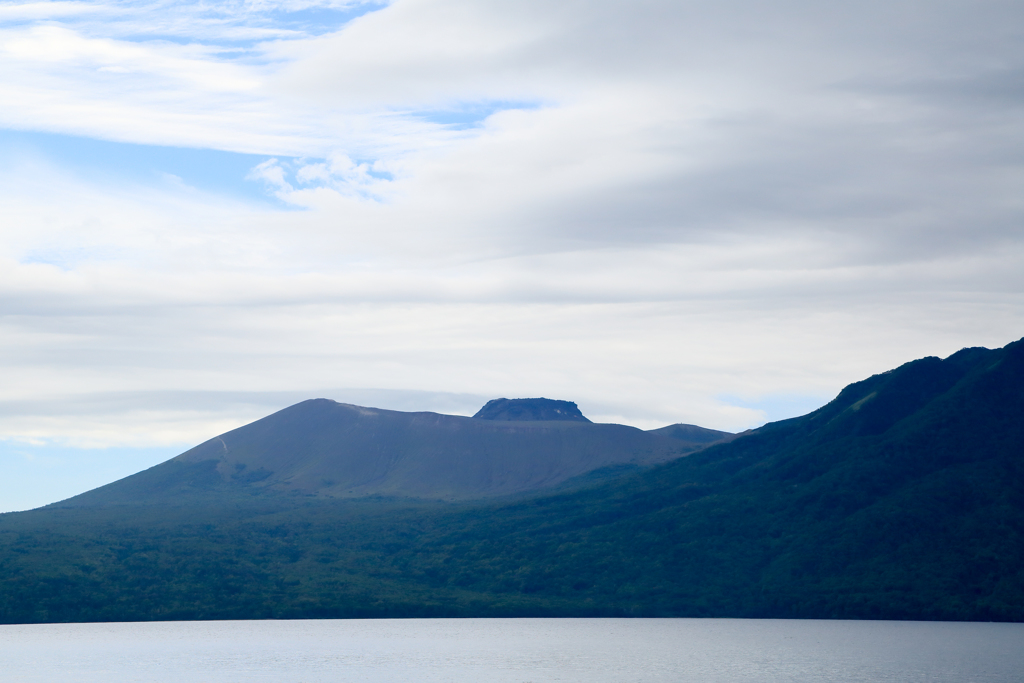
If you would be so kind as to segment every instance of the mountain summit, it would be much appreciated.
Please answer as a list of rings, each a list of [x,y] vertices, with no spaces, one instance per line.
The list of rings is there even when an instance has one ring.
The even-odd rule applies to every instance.
[[[561,421],[592,422],[581,413],[575,402],[542,398],[510,399],[500,398],[489,401],[473,416],[475,419],[513,421]]]

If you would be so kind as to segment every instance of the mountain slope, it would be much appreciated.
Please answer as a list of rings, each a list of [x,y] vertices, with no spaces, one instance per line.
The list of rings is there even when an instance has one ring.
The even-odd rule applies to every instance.
[[[515,499],[457,503],[255,496],[204,500],[202,505],[51,508],[0,516],[0,621],[385,616],[689,616],[983,620],[1024,621],[1024,345],[1023,340],[997,350],[967,349],[945,359],[925,358],[848,386],[831,403],[804,417],[778,422],[682,458],[579,488]]]
[[[532,413],[523,421],[503,419],[478,419],[424,412],[409,413],[347,405],[324,399],[302,402],[253,423],[214,438],[159,466],[57,504],[74,506],[173,500],[200,492],[261,493],[291,493],[332,497],[397,496],[439,499],[461,499],[509,495],[551,487],[600,468],[661,463],[699,449],[729,434],[697,428],[680,439],[621,425],[593,424],[580,415],[564,420],[536,420]],[[553,404],[576,406],[567,402],[548,401]]]
[[[622,613],[656,615],[1024,620],[1024,341],[999,350],[967,349],[944,360],[926,358],[849,386],[832,403],[804,417],[771,424],[735,440],[599,488],[508,507],[489,518],[452,525],[446,537],[429,539],[437,568],[457,553],[461,576],[486,566],[488,574],[460,585],[485,591],[517,579],[521,591],[563,599],[573,595],[583,604],[617,605]],[[522,557],[544,558],[524,565]]]

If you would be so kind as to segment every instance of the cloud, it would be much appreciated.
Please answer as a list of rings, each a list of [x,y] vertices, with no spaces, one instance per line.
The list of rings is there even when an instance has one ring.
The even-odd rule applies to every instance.
[[[124,172],[31,149],[8,155],[0,177],[5,219],[0,229],[0,435],[98,445],[191,442],[327,387],[376,387],[430,406],[435,392],[484,398],[541,395],[577,401],[590,416],[652,427],[681,420],[730,430],[751,427],[791,396],[794,405],[826,400],[847,383],[924,354],[946,355],[967,344],[1004,345],[1022,330],[1021,76],[1024,54],[1015,33],[1020,11],[1011,3],[861,3],[842,7],[798,2],[661,2],[568,4],[401,0],[390,4],[334,5],[327,22],[301,19],[302,3],[18,5],[0,12],[1,125],[93,137],[133,151]],[[188,174],[154,151],[156,145],[250,153],[218,168],[278,201],[259,203],[200,173]]]
[[[248,175],[249,179],[263,182],[276,197],[290,204],[301,206],[316,205],[319,201],[318,196],[326,193],[334,198],[347,197],[380,201],[385,199],[393,177],[381,162],[355,162],[346,154],[337,153],[324,160],[311,161],[300,159],[283,162],[275,157],[255,166]]]

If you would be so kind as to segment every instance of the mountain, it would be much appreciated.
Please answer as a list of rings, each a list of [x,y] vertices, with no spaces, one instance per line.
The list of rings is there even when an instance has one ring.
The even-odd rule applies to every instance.
[[[577,605],[616,605],[619,614],[760,617],[1024,620],[1024,340],[998,350],[965,349],[946,359],[924,358],[846,387],[834,401],[809,415],[768,425],[728,442],[597,488],[507,507],[482,523],[453,524],[448,534],[428,542],[460,557],[459,572],[477,577],[464,586],[487,592],[516,577],[523,593],[575,600]],[[524,565],[523,557],[544,558]]]
[[[232,494],[277,493],[327,497],[393,496],[451,500],[513,495],[557,486],[596,470],[645,466],[674,459],[732,435],[692,426],[677,433],[646,432],[623,425],[593,424],[581,414],[575,403],[545,399],[500,399],[490,402],[473,418],[425,412],[410,413],[361,407],[316,398],[299,403],[253,423],[218,436],[169,461],[122,480],[59,503],[60,507],[166,501],[202,493]]]
[[[1024,339],[1000,349],[967,348],[945,359],[923,358],[850,385],[826,406],[803,417],[777,422],[670,461],[515,497],[451,501],[275,495],[253,488],[220,488],[179,506],[168,502],[48,508],[0,516],[0,622],[181,619],[442,616],[680,616],[1024,621]]]

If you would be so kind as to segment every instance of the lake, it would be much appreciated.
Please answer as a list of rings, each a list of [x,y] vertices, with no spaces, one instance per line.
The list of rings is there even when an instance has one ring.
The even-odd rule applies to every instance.
[[[1024,624],[852,621],[692,619],[425,619],[417,620],[334,620],[0,625],[0,679],[14,681],[205,683],[272,681],[279,683],[488,681],[500,683],[583,682],[687,682],[918,681],[927,682],[1020,681],[1024,676]]]

